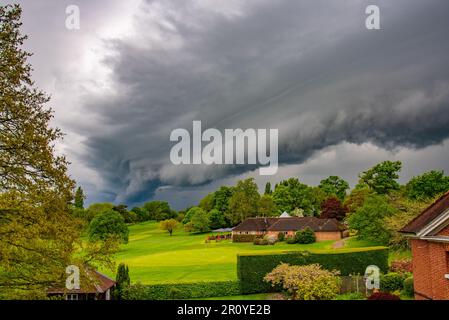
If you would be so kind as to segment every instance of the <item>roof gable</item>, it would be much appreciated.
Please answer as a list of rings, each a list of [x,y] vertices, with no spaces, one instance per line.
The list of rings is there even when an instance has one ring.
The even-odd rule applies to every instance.
[[[400,230],[400,232],[414,234],[418,235],[423,233],[429,233],[442,224],[446,223],[449,219],[449,192],[447,192],[438,199],[415,218]]]

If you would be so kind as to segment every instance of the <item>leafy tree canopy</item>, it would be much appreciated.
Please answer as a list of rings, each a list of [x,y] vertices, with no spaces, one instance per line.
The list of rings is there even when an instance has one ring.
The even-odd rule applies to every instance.
[[[94,217],[89,226],[88,232],[89,240],[92,241],[97,241],[99,240],[104,241],[111,237],[116,237],[126,244],[128,241],[128,237],[129,233],[127,225],[125,223],[124,219],[118,212],[113,210],[109,210],[98,215]]]
[[[444,171],[440,171],[432,170],[421,175],[413,177],[407,184],[405,188],[405,191],[408,198],[418,200],[426,200],[432,198],[449,190],[449,177],[444,175]]]
[[[329,196],[335,195],[336,196],[341,200],[343,201],[346,195],[346,191],[350,188],[348,182],[337,176],[329,176],[329,177],[325,179],[320,181],[319,188],[321,189]]]
[[[360,174],[360,179],[359,184],[364,184],[374,191],[379,194],[386,194],[393,190],[397,190],[401,187],[397,181],[399,177],[399,173],[402,167],[402,163],[399,161],[391,162],[393,161],[385,161],[376,165],[370,169]]]

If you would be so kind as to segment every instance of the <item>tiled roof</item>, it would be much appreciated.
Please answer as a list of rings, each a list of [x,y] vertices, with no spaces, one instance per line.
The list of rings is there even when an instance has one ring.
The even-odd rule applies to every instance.
[[[314,231],[341,231],[346,228],[335,219],[321,219],[314,217],[286,217],[284,218],[250,218],[243,221],[243,222],[233,229],[233,231],[295,231],[303,229],[307,227],[311,228]]]
[[[242,222],[232,230],[235,231],[267,231],[268,229],[271,225],[279,220],[279,218],[248,218]]]
[[[416,234],[426,226],[428,225],[441,214],[449,208],[449,192],[447,192],[426,209],[418,216],[401,229],[400,232],[407,233],[411,233]]]
[[[83,285],[83,278],[81,281],[80,289],[68,290],[64,288],[51,288],[46,292],[50,294],[77,293],[103,293],[114,286],[116,282],[110,278],[103,274],[95,270],[88,272],[89,283]]]
[[[314,231],[340,231],[345,228],[335,219],[321,219],[314,217],[291,217],[289,218],[284,218],[280,219],[270,227],[269,227],[268,231],[295,231],[303,229],[308,227]]]

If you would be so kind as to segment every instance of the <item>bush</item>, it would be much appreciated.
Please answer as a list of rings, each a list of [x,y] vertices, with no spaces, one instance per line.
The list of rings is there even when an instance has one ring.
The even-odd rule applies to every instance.
[[[135,284],[125,288],[122,295],[122,299],[127,300],[157,300],[180,299],[188,299],[214,297],[240,295],[240,286],[238,281],[223,281],[221,282],[203,282],[191,283],[169,284],[161,284],[149,285]]]
[[[316,240],[315,232],[308,227],[306,227],[306,228],[297,232],[296,233],[295,239],[297,243],[303,244],[307,244],[314,243]]]
[[[339,291],[340,280],[338,276],[339,272],[334,270],[330,271],[321,268],[320,264],[315,264],[300,266],[291,266],[287,264],[280,264],[264,277],[264,280],[271,283],[273,287],[280,285],[291,295],[293,300],[329,300],[334,298]]]
[[[278,238],[277,236],[279,242],[281,242],[285,240],[285,234],[283,232],[279,232],[278,234]]]
[[[122,242],[127,243],[128,241],[128,235],[129,233],[127,225],[126,225],[123,217],[116,211],[111,210],[106,212],[101,213],[94,217],[89,226],[88,233],[89,239],[90,241],[105,240],[112,236],[118,237]]]
[[[386,292],[393,292],[397,290],[403,290],[404,275],[394,272],[390,272],[380,277],[380,287],[381,291]]]
[[[413,276],[406,278],[403,283],[403,293],[408,297],[413,297],[414,295],[414,283]]]
[[[267,240],[264,238],[257,237],[259,238],[255,238],[254,243],[254,245],[267,245],[269,244]]]
[[[286,242],[288,244],[294,244],[296,243],[296,239],[293,237],[287,237]]]
[[[274,290],[269,284],[263,281],[264,276],[281,263],[287,263],[291,265],[304,265],[318,263],[324,268],[330,270],[338,270],[344,276],[352,274],[364,274],[367,266],[372,265],[377,265],[383,273],[388,270],[388,248],[362,248],[344,252],[337,253],[333,252],[326,253],[290,252],[271,254],[238,255],[237,268],[238,277],[241,283],[242,294],[270,292]]]
[[[272,235],[265,235],[263,239],[268,243],[266,244],[273,245],[276,243],[277,239],[277,237]]]
[[[401,300],[399,296],[390,293],[382,292],[377,292],[375,293],[373,293],[369,298],[368,296],[367,300]]]
[[[342,294],[336,296],[334,300],[365,300],[366,298],[363,293],[359,292],[352,292],[348,293]]]
[[[234,234],[232,237],[232,241],[235,242],[254,242],[255,239],[258,238],[256,235],[250,234]]]

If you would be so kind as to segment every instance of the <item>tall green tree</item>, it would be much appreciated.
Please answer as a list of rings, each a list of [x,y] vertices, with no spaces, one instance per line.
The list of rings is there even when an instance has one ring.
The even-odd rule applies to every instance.
[[[205,232],[210,231],[210,221],[208,213],[203,210],[204,209],[198,208],[200,210],[195,210],[195,212],[191,215],[190,220],[185,226],[185,229],[190,232]],[[192,209],[188,211],[190,212]]]
[[[366,171],[361,173],[359,176],[360,178],[359,184],[364,184],[374,191],[379,194],[386,194],[393,190],[397,190],[401,187],[397,181],[403,164],[399,161],[391,162],[393,161],[385,161],[378,164]]]
[[[54,150],[54,145],[62,136],[61,130],[49,126],[53,115],[52,110],[45,106],[50,98],[37,88],[31,78],[32,67],[27,61],[31,54],[23,50],[22,46],[27,37],[20,33],[22,9],[17,5],[0,5],[0,12],[0,298],[45,298],[45,289],[49,286],[61,285],[64,278],[66,265],[72,261],[72,255],[76,248],[75,243],[79,238],[79,225],[69,213],[69,205],[73,199],[74,183],[67,174],[67,160],[62,156],[57,156]]]
[[[264,194],[266,195],[270,195],[272,194],[271,183],[269,182],[267,182],[265,186],[265,189]]]
[[[249,217],[256,216],[258,212],[258,208],[260,197],[257,186],[252,177],[248,179],[238,181],[231,198],[229,202],[229,219],[233,224],[237,224]]]
[[[88,231],[89,240],[94,242],[99,240],[104,241],[112,237],[118,239],[124,243],[128,242],[129,231],[123,217],[117,212],[113,210],[111,210],[100,214],[94,217],[89,226]]]
[[[258,215],[264,217],[269,217],[276,216],[278,212],[278,211],[275,204],[273,198],[269,195],[265,194],[260,198],[258,208]]]
[[[147,210],[150,220],[154,220],[159,221],[168,219],[177,217],[176,216],[176,211],[172,210],[169,205],[168,202],[162,201],[152,201],[144,204],[143,209]]]
[[[74,204],[75,207],[80,209],[84,209],[84,201],[86,197],[85,196],[82,188],[79,186],[76,191],[75,193]]]
[[[123,292],[125,288],[129,287],[131,282],[130,281],[129,270],[128,266],[122,263],[120,263],[117,269],[116,280],[116,298],[121,299]]]
[[[382,195],[375,195],[367,196],[362,206],[355,211],[348,219],[349,225],[351,229],[357,230],[358,238],[364,240],[383,245],[387,245],[389,242],[392,234],[386,225],[386,218],[393,216],[396,212],[396,209],[391,205],[386,197]]]
[[[302,183],[296,178],[290,178],[281,182],[277,185],[272,195],[275,203],[280,212],[292,212],[296,208],[303,209],[306,216],[311,216],[316,214],[315,204],[315,200],[312,188]],[[318,207],[318,213],[319,211],[319,205]]]
[[[320,181],[319,188],[323,190],[328,196],[332,196],[332,195],[336,196],[342,201],[343,201],[346,195],[346,193],[349,188],[349,184],[343,179],[337,176],[329,176],[329,177]]]
[[[420,200],[427,200],[436,196],[449,190],[449,177],[444,175],[444,171],[432,170],[421,175],[413,177],[406,185],[405,190],[406,195],[409,199]]]

